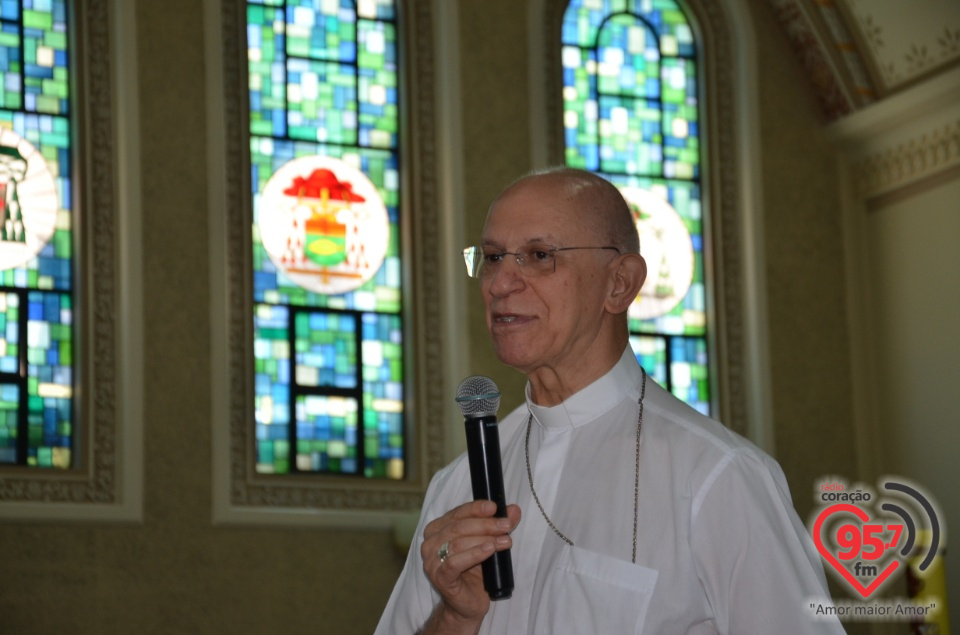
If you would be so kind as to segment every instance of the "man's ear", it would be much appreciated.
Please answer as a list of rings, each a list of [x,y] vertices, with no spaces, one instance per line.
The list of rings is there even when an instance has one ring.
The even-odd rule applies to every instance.
[[[640,254],[627,253],[619,258],[619,264],[613,274],[612,287],[604,305],[606,310],[612,314],[619,314],[627,311],[639,293],[647,274],[646,262]]]

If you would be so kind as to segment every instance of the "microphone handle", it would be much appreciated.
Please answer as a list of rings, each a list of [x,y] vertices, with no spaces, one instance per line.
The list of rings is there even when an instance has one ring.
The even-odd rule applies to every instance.
[[[496,503],[497,509],[495,517],[507,517],[497,419],[495,415],[477,417],[467,417],[465,421],[467,449],[474,500],[490,500]],[[484,586],[491,600],[505,599],[511,596],[514,586],[510,549],[496,552],[481,564]]]

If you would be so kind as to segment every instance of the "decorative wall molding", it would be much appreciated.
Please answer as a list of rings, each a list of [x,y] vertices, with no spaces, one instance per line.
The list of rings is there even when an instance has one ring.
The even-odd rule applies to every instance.
[[[909,22],[904,24],[903,4],[894,0],[841,0],[848,5],[852,21],[858,28],[864,42],[864,51],[873,61],[886,93],[894,92],[907,85],[921,81],[954,65],[960,58],[960,11],[951,3],[926,2],[911,9]]]
[[[77,216],[81,233],[77,264],[80,295],[77,299],[78,373],[84,389],[77,391],[79,422],[76,442],[79,466],[66,471],[25,468],[0,468],[0,515],[16,519],[61,518],[100,520],[138,520],[141,516],[141,360],[138,356],[140,331],[139,250],[129,246],[139,243],[139,185],[136,115],[135,43],[133,39],[133,9],[124,0],[88,0],[74,3],[75,39],[71,53],[79,79],[73,104],[78,145],[76,191],[82,195]]]
[[[871,87],[862,87],[860,91],[847,89],[838,68],[831,58],[830,44],[826,43],[814,24],[811,15],[804,7],[802,0],[767,0],[790,42],[793,50],[806,72],[816,94],[825,117],[830,122],[854,111],[857,106],[854,96],[858,91],[872,93]]]
[[[833,124],[826,129],[827,134],[843,149],[848,161],[851,194],[865,201],[897,193],[901,195],[906,187],[916,191],[941,179],[960,164],[960,67],[937,75],[872,105]]]
[[[873,198],[935,176],[949,169],[960,165],[960,119],[908,141],[882,151],[867,155],[856,164],[856,187],[858,195],[865,199]]]
[[[960,12],[951,9],[951,3],[927,3],[911,12],[908,22],[903,23],[903,3],[891,0],[767,0],[790,41],[795,54],[805,69],[828,122],[834,121],[949,70],[960,60]]]
[[[419,508],[429,477],[445,464],[444,414],[449,410],[443,396],[445,360],[441,309],[443,225],[439,212],[435,131],[434,11],[431,0],[414,0],[404,3],[400,23],[406,43],[404,54],[403,155],[404,250],[412,267],[404,279],[407,285],[406,340],[411,343],[406,387],[410,398],[407,468],[410,476],[402,482],[333,476],[274,476],[255,473],[251,256],[250,233],[252,218],[246,78],[245,3],[241,0],[221,0],[214,21],[219,24],[219,51],[208,51],[208,60],[219,60],[222,80],[210,102],[221,106],[209,115],[216,135],[222,132],[221,146],[212,148],[213,161],[222,161],[223,183],[216,183],[211,212],[211,260],[214,296],[223,298],[222,315],[214,301],[214,332],[223,332],[222,360],[214,359],[214,388],[214,517],[217,522],[315,522],[350,525],[362,516],[364,525],[391,523],[389,518],[362,515],[366,512],[400,512]],[[221,439],[227,447],[218,449]]]

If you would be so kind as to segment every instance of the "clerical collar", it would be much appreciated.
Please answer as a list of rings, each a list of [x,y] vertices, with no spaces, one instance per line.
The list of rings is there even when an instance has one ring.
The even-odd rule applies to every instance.
[[[620,359],[609,372],[556,406],[546,407],[534,404],[531,399],[529,382],[526,387],[526,400],[528,408],[535,421],[541,425],[550,428],[574,428],[590,423],[608,412],[629,396],[632,402],[639,398],[639,388],[642,378],[641,371],[632,348],[628,344]]]

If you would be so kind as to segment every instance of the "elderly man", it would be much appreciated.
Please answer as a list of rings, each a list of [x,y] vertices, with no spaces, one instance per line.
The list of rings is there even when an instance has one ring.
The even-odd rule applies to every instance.
[[[591,173],[563,168],[531,174],[508,187],[491,206],[480,245],[465,250],[471,275],[480,280],[488,327],[498,359],[527,375],[526,401],[499,424],[507,501],[507,518],[495,518],[493,502],[473,500],[467,457],[461,456],[434,477],[426,495],[417,536],[376,633],[605,634],[746,634],[843,632],[838,623],[812,622],[809,603],[828,601],[820,559],[794,510],[780,466],[747,441],[686,406],[645,375],[628,344],[627,309],[638,294],[647,273],[632,216],[615,186]],[[479,565],[496,550],[511,548],[516,586],[511,598],[491,602],[484,590]]]

